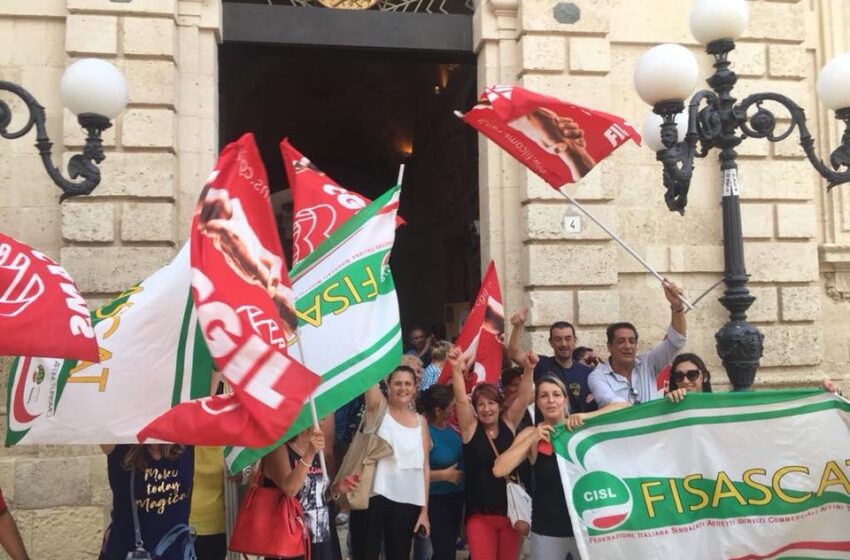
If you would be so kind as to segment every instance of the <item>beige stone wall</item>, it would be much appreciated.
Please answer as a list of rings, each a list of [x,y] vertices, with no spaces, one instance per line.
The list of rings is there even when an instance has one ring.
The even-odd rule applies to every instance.
[[[750,290],[758,297],[748,316],[765,333],[765,352],[757,382],[777,386],[803,385],[828,374],[847,383],[850,272],[829,274],[850,260],[847,186],[826,195],[824,181],[811,169],[794,139],[778,145],[752,139],[740,146],[739,171],[742,187],[742,215]],[[493,144],[480,141],[482,221],[484,228],[482,259],[495,258],[505,282],[508,311],[530,303],[530,342],[537,351],[547,351],[547,326],[558,318],[576,323],[581,343],[604,348],[604,326],[617,319],[634,321],[640,329],[644,348],[661,340],[670,313],[656,280],[592,223],[579,234],[564,234],[562,222],[567,207],[563,198]],[[677,42],[691,49],[700,61],[704,77],[710,74],[711,60],[690,35],[688,24],[689,3],[678,0],[573,0],[483,0],[475,15],[475,42],[479,57],[479,87],[495,83],[516,83],[534,90],[620,115],[639,125],[650,110],[635,93],[631,80],[636,60],[645,50],[658,43]],[[698,162],[685,217],[669,212],[664,204],[660,165],[650,150],[626,144],[581,182],[566,188],[663,274],[682,285],[693,299],[722,277],[723,265],[719,170],[715,153]],[[822,153],[834,147],[838,127],[815,98],[815,72],[830,56],[847,51],[849,11],[840,0],[791,1],[752,0],[749,29],[731,58],[739,75],[738,98],[757,91],[783,92],[805,107]],[[688,349],[706,357],[718,381],[726,379],[715,350],[714,334],[726,320],[727,314],[718,301],[722,285],[688,315],[690,338]],[[580,18],[573,23],[558,23],[556,11],[577,8]]]
[[[100,0],[0,0],[0,78],[22,84],[47,108],[48,131],[55,144],[54,160],[61,165],[82,145],[84,137],[74,116],[62,107],[57,87],[64,68],[79,57],[100,57],[118,65],[127,79],[130,93],[129,106],[104,135],[107,158],[101,166],[103,180],[93,195],[59,203],[59,190],[50,182],[33,147],[34,137],[13,141],[0,140],[0,218],[3,231],[50,254],[67,268],[92,305],[128,287],[169,261],[188,234],[189,221],[201,182],[212,167],[217,149],[217,49],[221,27],[221,8],[219,0],[137,0],[129,4]],[[40,446],[0,449],[0,483],[34,559],[96,558],[111,502],[106,476],[105,458],[96,447]],[[24,118],[19,105],[13,105],[17,122]],[[4,380],[9,361],[0,360]]]

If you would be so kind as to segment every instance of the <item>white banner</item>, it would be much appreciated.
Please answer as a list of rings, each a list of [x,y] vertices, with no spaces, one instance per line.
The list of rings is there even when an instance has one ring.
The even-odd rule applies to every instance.
[[[171,263],[92,314],[101,360],[99,364],[58,359],[18,357],[13,364],[9,379],[7,444],[82,444],[137,443],[136,434],[143,427],[176,404],[210,393],[212,362],[202,338],[197,330],[197,319],[190,295],[189,280],[189,252],[187,244]]]
[[[643,404],[592,419],[581,430],[571,433],[561,429],[553,439],[570,515],[583,560],[686,558],[696,560],[748,560],[828,558],[850,560],[850,402],[823,391],[773,391],[752,393],[689,394],[681,404],[662,400]]]

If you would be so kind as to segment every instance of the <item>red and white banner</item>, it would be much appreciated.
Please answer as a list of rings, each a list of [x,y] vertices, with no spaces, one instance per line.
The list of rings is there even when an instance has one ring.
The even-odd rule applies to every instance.
[[[630,139],[640,145],[641,137],[634,127],[621,118],[607,113],[586,108],[515,86],[494,86],[485,89],[480,102],[462,117],[464,121],[492,140],[556,189],[567,183],[577,182],[613,151]]]
[[[98,346],[87,305],[69,274],[49,257],[27,245],[0,233],[0,355],[16,355],[74,359],[99,363]]]
[[[498,383],[503,363],[505,321],[501,293],[497,273],[493,262],[491,259],[474,304],[457,340],[457,344],[462,350],[462,356],[469,374],[466,382],[468,393],[478,382]],[[437,382],[444,383],[451,381],[451,365],[447,361]]]
[[[279,143],[293,200],[293,230],[292,267],[313,251],[341,225],[363,208],[370,204],[371,200],[355,192],[345,189],[316,167],[312,162],[289,143],[288,138]],[[405,223],[401,216],[396,216],[396,228]]]
[[[201,445],[232,445],[260,447],[274,443],[285,433],[320,380],[318,376],[286,355],[287,342],[294,341],[296,318],[291,288],[270,203],[267,176],[252,134],[246,134],[223,150],[216,166],[202,192],[193,220],[190,240],[193,294],[205,340],[218,368],[234,388],[235,393],[178,405],[140,432],[139,441],[149,438]]]
[[[293,266],[310,253],[338,227],[361,209],[367,206],[371,201],[357,193],[352,192],[342,187],[320,170],[307,158],[291,145],[285,138],[280,144],[284,164],[293,199],[293,231],[292,262]]]

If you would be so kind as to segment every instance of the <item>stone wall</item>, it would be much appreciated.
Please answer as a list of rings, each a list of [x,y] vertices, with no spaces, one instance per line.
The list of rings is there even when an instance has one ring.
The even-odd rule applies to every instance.
[[[844,262],[847,238],[845,224],[849,212],[836,209],[848,199],[840,187],[827,196],[824,183],[808,164],[800,147],[793,139],[778,145],[751,139],[740,147],[739,172],[742,185],[742,213],[747,267],[751,276],[750,289],[758,298],[748,316],[765,334],[765,351],[757,382],[773,386],[808,384],[826,374],[845,381],[848,358],[846,302],[836,302],[827,295],[827,272],[818,254]],[[604,326],[617,319],[636,322],[645,349],[661,340],[670,312],[657,281],[592,223],[585,223],[583,232],[565,234],[562,224],[567,207],[565,199],[491,143],[480,142],[482,216],[489,213],[482,259],[495,258],[506,281],[507,310],[511,313],[525,303],[531,306],[529,341],[537,351],[547,351],[548,324],[559,318],[576,324],[581,344],[604,348]],[[479,55],[479,87],[495,83],[510,83],[623,116],[639,125],[650,110],[637,95],[632,84],[634,65],[644,51],[658,43],[677,42],[692,50],[700,62],[703,77],[710,74],[711,60],[690,35],[688,24],[689,3],[678,0],[576,0],[568,3],[549,0],[485,0],[475,15],[475,42]],[[716,153],[698,161],[685,217],[669,212],[664,204],[660,165],[650,150],[629,144],[620,148],[583,181],[566,189],[663,274],[681,285],[693,299],[722,277],[723,265],[720,177]],[[756,91],[775,91],[788,95],[805,107],[822,153],[835,146],[837,127],[815,97],[815,74],[824,61],[847,48],[847,10],[839,1],[751,0],[750,25],[730,58],[741,78],[736,89],[739,98]],[[690,339],[688,349],[705,357],[718,382],[726,379],[715,350],[714,335],[728,315],[716,299],[722,294],[722,284],[688,315]],[[850,284],[839,272],[837,283]]]
[[[57,87],[64,68],[79,57],[103,58],[121,68],[129,84],[129,107],[103,136],[107,159],[101,165],[103,181],[93,195],[59,203],[59,190],[49,181],[29,138],[16,141],[0,140],[0,215],[3,231],[50,254],[68,269],[92,306],[127,288],[169,261],[188,234],[188,225],[200,186],[217,155],[217,49],[221,27],[221,6],[218,0],[146,0],[123,4],[99,0],[0,0],[0,78],[24,85],[47,109],[48,131],[55,144],[54,160],[61,165],[81,146],[85,138],[74,116],[62,107]],[[111,502],[104,457],[97,447],[38,446],[0,449],[0,486],[13,510],[33,559],[96,558]],[[15,124],[24,118],[19,104],[14,104]],[[9,360],[0,360],[4,381]]]

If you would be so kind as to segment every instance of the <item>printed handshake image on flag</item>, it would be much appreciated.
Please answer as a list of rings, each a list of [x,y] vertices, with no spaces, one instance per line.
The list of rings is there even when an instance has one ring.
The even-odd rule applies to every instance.
[[[561,427],[551,437],[582,560],[603,560],[615,558],[687,558],[697,560],[768,560],[777,559],[850,558],[850,403],[836,395],[819,391],[768,391],[756,393],[691,393],[680,403],[659,400],[588,420],[584,428],[572,433]]]
[[[141,441],[151,438],[200,445],[227,445],[266,446],[275,442],[285,433],[320,380],[318,376],[287,355],[287,343],[295,337],[296,318],[294,301],[270,202],[266,173],[252,134],[246,134],[223,150],[216,166],[201,193],[192,223],[191,238],[192,289],[199,319],[207,346],[217,366],[234,390],[234,394],[218,395],[178,405],[143,430],[139,436]]]
[[[480,102],[462,117],[464,121],[492,140],[556,189],[567,183],[576,183],[613,151],[630,139],[640,145],[642,139],[633,126],[620,117],[567,102],[515,86],[496,85],[485,89]]]

